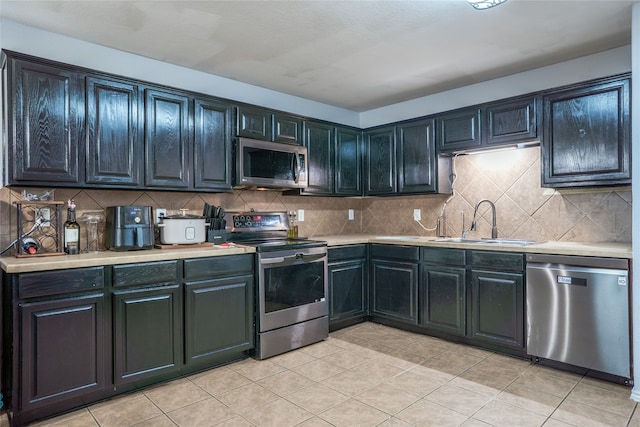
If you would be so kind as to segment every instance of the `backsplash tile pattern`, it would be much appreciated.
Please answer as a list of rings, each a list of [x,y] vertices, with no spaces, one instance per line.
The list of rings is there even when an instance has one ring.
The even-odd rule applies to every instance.
[[[445,214],[447,235],[458,236],[462,233],[464,211],[464,229],[470,229],[475,204],[482,199],[489,199],[496,204],[498,237],[531,239],[541,241],[549,240],[599,242],[608,241],[631,242],[631,191],[629,187],[553,191],[540,187],[540,149],[535,147],[520,150],[462,156],[455,158],[456,174],[455,195],[431,195],[361,198],[340,198],[284,195],[275,191],[237,191],[219,194],[124,190],[89,190],[56,188],[55,200],[75,199],[79,218],[84,212],[99,211],[114,205],[148,205],[154,208],[166,208],[171,215],[184,207],[191,213],[201,213],[204,203],[223,206],[227,211],[260,210],[305,210],[305,221],[298,223],[301,236],[314,236],[364,233],[378,235],[435,235],[436,220],[447,200]],[[3,250],[16,236],[15,208],[12,203],[22,198],[22,188],[0,188],[0,246]],[[470,237],[489,237],[491,233],[491,210],[486,203],[479,208],[478,231],[469,233]],[[423,229],[413,218],[413,209],[421,209],[422,223],[428,230]],[[354,209],[355,220],[348,220],[348,209]],[[39,193],[39,188],[28,190]],[[86,245],[85,235],[82,240]]]

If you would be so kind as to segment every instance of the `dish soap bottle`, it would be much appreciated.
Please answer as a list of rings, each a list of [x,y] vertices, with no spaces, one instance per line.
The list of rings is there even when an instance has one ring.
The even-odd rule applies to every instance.
[[[79,254],[80,238],[80,227],[76,220],[76,206],[74,200],[68,200],[67,220],[64,224],[64,250],[66,254],[72,255]]]

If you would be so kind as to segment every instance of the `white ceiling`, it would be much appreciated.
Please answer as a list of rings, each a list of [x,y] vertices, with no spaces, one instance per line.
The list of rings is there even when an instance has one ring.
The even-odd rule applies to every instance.
[[[84,0],[48,1],[0,0],[0,15],[26,25],[289,94],[356,111],[364,111],[630,44],[631,40],[631,1],[599,0],[512,0],[492,9],[477,12],[464,0],[433,1],[322,1],[310,0],[288,1],[190,1],[184,0],[144,1]]]

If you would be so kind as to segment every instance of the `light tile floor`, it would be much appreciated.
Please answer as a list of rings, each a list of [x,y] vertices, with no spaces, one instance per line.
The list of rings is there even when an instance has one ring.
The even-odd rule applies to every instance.
[[[494,353],[372,323],[364,323],[332,333],[326,341],[262,361],[249,359],[102,402],[57,418],[35,424],[39,426],[138,426],[240,427],[249,426],[351,427],[364,426],[397,427],[422,426],[600,426],[640,426],[640,417],[626,387],[544,367]]]

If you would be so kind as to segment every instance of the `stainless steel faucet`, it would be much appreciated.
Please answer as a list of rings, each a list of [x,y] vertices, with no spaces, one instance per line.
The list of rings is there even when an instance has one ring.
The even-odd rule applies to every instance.
[[[492,214],[493,218],[492,223],[492,234],[491,238],[496,240],[497,236],[496,213],[496,208],[493,202],[487,199],[481,199],[476,205],[474,210],[474,214],[470,230],[475,232],[476,228],[476,217],[478,209],[481,204],[485,202],[489,203],[492,209]]]

